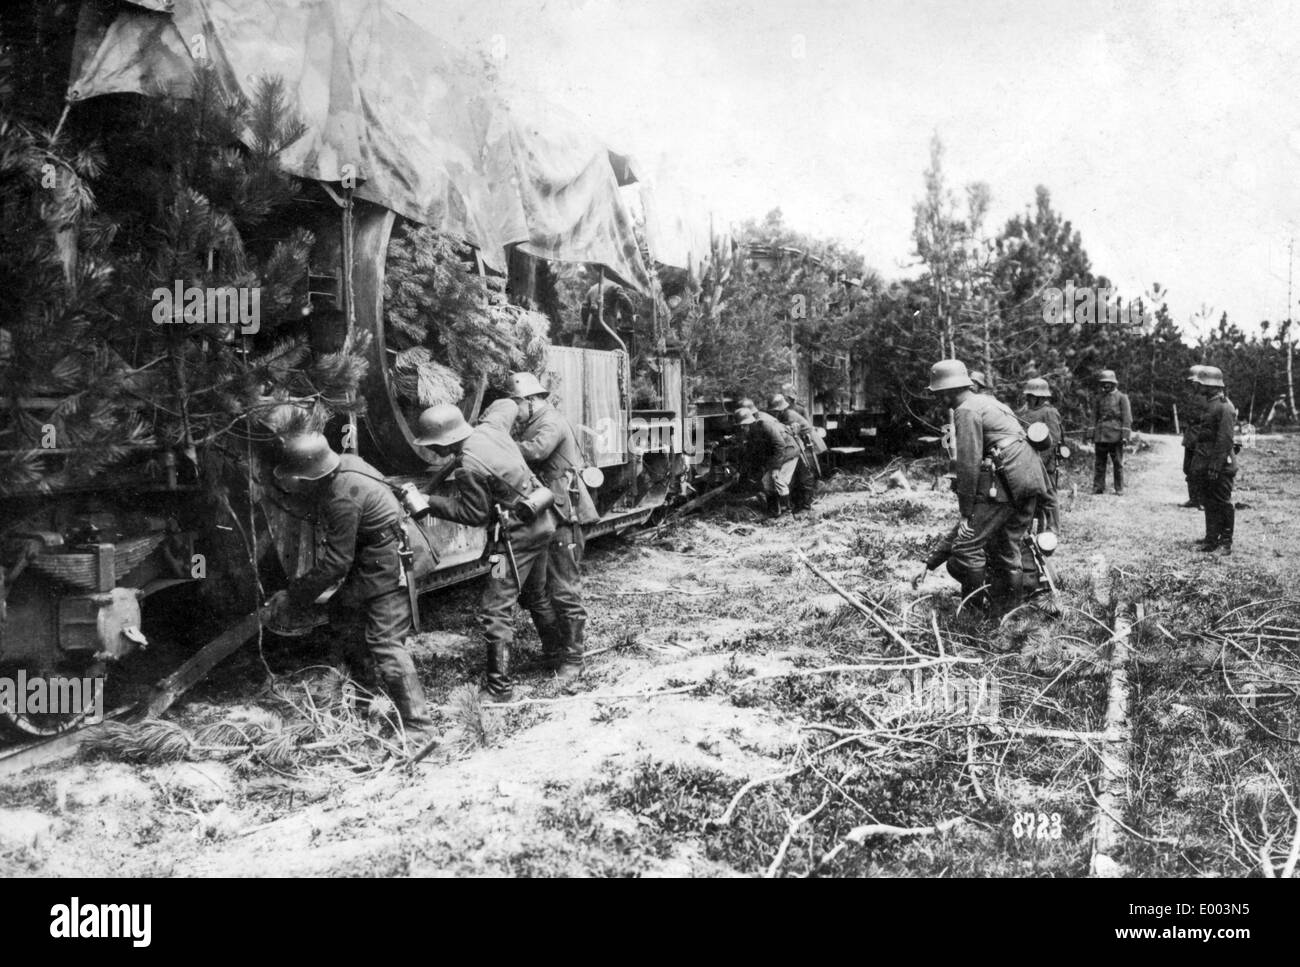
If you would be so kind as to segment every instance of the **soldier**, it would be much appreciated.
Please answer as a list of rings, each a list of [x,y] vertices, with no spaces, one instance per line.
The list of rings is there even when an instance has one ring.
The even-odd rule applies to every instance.
[[[287,608],[301,611],[310,607],[321,593],[343,579],[342,593],[360,602],[365,615],[364,639],[379,679],[393,702],[408,733],[430,733],[434,726],[427,712],[425,695],[404,641],[413,631],[411,602],[403,579],[414,580],[413,576],[404,575],[399,552],[402,539],[400,504],[378,470],[355,455],[335,453],[321,433],[311,432],[289,436],[284,445],[285,459],[274,468],[275,479],[312,505],[314,517],[325,528],[325,545],[314,566],[270,600],[273,615]]]
[[[776,394],[769,401],[768,411],[787,427],[795,441],[799,456],[791,486],[791,498],[794,512],[811,510],[816,496],[818,475],[817,455],[827,449],[811,423],[804,415],[796,411],[783,394]]]
[[[762,482],[769,515],[775,519],[789,509],[790,482],[798,459],[798,452],[794,439],[786,427],[767,413],[742,407],[733,412],[733,416],[738,426],[743,427],[746,438],[746,463],[763,471]]]
[[[1026,428],[1035,423],[1043,423],[1047,429],[1047,438],[1042,448],[1037,451],[1042,462],[1050,485],[1050,493],[1038,503],[1037,514],[1048,530],[1059,531],[1059,510],[1056,499],[1059,449],[1064,441],[1063,426],[1060,414],[1051,403],[1052,393],[1049,385],[1043,378],[1027,380],[1023,393],[1026,405],[1016,414]]]
[[[794,410],[797,414],[806,418],[809,416],[806,408],[797,396],[795,383],[786,383],[781,386],[780,395],[784,397],[787,401],[790,409]]]
[[[1091,439],[1095,446],[1094,471],[1094,494],[1105,493],[1106,466],[1108,458],[1113,467],[1115,495],[1123,495],[1123,447],[1131,438],[1132,413],[1128,396],[1120,391],[1114,371],[1102,370],[1098,377],[1101,393],[1094,402]]]
[[[1023,602],[1022,543],[1033,517],[1036,502],[1047,494],[1049,485],[1041,461],[1036,457],[1017,418],[1006,405],[989,396],[975,393],[964,363],[946,359],[932,366],[929,388],[954,410],[956,449],[956,486],[961,519],[946,567],[961,584],[963,596],[982,604],[980,593],[987,577],[995,603],[1009,609]]]
[[[514,428],[518,448],[531,469],[551,491],[556,501],[550,511],[557,516],[557,526],[548,546],[544,585],[532,576],[523,589],[522,602],[530,612],[543,646],[543,657],[562,679],[571,677],[581,671],[587,615],[583,603],[580,565],[584,551],[583,525],[597,522],[601,518],[580,473],[586,465],[572,425],[549,403],[548,394],[534,374],[514,373],[512,395],[520,411]]]
[[[1209,552],[1221,551],[1225,555],[1231,555],[1235,524],[1235,511],[1232,495],[1237,466],[1235,458],[1234,433],[1236,418],[1236,408],[1226,399],[1222,372],[1217,367],[1203,367],[1197,379],[1207,402],[1197,433],[1196,450],[1192,467],[1204,508],[1206,535],[1199,544],[1202,551]]]
[[[1199,417],[1204,408],[1204,401],[1198,398],[1200,390],[1199,377],[1206,367],[1194,364],[1188,371],[1187,379],[1194,403],[1194,409],[1189,409],[1182,436],[1182,445],[1184,449],[1183,471],[1188,491],[1188,500],[1180,507],[1202,509],[1202,504],[1198,480],[1192,471],[1199,426]]]
[[[513,608],[525,585],[544,587],[548,545],[555,528],[554,515],[543,512],[531,517],[517,508],[522,500],[531,499],[542,485],[530,471],[510,434],[519,411],[513,400],[505,399],[493,403],[472,430],[456,405],[442,404],[426,409],[419,418],[420,433],[414,442],[432,448],[440,457],[455,457],[454,496],[429,495],[429,514],[468,526],[486,526],[499,549],[496,564],[486,579],[479,608],[487,646],[486,700],[505,703],[514,697],[509,658],[513,641]]]
[[[990,395],[988,382],[984,372],[977,370],[969,372],[969,377],[975,394]]]

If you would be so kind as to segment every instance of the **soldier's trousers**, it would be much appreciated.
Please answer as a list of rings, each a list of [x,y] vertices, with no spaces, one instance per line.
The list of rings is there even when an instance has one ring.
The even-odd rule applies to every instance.
[[[809,464],[812,457],[802,457],[797,460],[790,488],[794,509],[811,509],[815,499],[817,487],[817,479]]]
[[[1198,478],[1198,485],[1205,517],[1206,531],[1206,540],[1214,544],[1227,544],[1232,542],[1235,528],[1235,509],[1232,498],[1235,475],[1229,474],[1221,474],[1212,479],[1200,474]]]
[[[1036,502],[1033,498],[1019,503],[982,501],[976,501],[972,518],[973,533],[968,539],[955,541],[947,565],[949,572],[960,581],[966,575],[985,570],[1019,572],[1022,567],[1022,543],[1034,515]]]
[[[480,602],[480,620],[486,640],[487,662],[487,690],[497,696],[511,692],[513,681],[510,674],[510,662],[514,631],[514,607],[530,579],[545,586],[548,558],[547,552],[550,535],[548,530],[541,539],[521,540],[512,535],[514,556],[519,575],[518,584],[503,549],[502,576],[487,575]]]
[[[1123,488],[1123,456],[1124,442],[1107,443],[1097,442],[1095,446],[1094,469],[1094,491],[1103,491],[1105,486],[1107,459],[1113,467],[1115,490],[1118,494]]]
[[[1198,505],[1203,505],[1200,480],[1199,476],[1193,472],[1192,466],[1194,455],[1194,447],[1184,447],[1183,471],[1187,485],[1189,501]]]
[[[405,641],[413,632],[412,612],[406,589],[401,589],[372,598],[364,603],[364,640],[377,677],[392,700],[405,725],[425,726],[433,724],[427,713],[426,698]]]
[[[762,479],[763,490],[767,493],[779,496],[788,496],[790,492],[790,485],[798,461],[797,457],[781,464],[779,468],[766,470]]]
[[[542,642],[544,652],[568,662],[580,662],[582,658],[582,631],[587,617],[582,594],[581,562],[585,551],[585,539],[581,529],[560,521],[547,546],[546,565],[544,569],[534,568],[525,582],[521,595],[521,604],[530,612]]]

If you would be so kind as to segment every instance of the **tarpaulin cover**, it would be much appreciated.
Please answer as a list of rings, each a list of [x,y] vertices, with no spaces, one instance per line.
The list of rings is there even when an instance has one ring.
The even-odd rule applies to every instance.
[[[113,4],[88,0],[80,21],[69,96],[73,101],[108,93],[185,94],[197,59],[209,59],[224,87],[252,99],[261,76],[281,76],[308,133],[280,154],[286,172],[331,183],[356,175],[355,195],[476,245],[488,265],[503,271],[505,246],[517,243],[529,253],[554,260],[602,264],[623,282],[645,292],[649,281],[618,186],[608,149],[563,112],[535,102],[508,106],[470,60],[379,0],[359,4],[348,0],[175,0],[169,13],[152,12],[158,3]]]

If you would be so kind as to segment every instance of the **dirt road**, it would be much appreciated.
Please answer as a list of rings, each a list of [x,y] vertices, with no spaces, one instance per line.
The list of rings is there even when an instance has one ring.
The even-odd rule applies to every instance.
[[[593,547],[587,568],[592,658],[582,679],[564,689],[527,663],[538,642],[523,616],[518,623],[524,697],[510,708],[479,710],[459,688],[482,668],[470,589],[448,595],[429,611],[415,652],[450,744],[416,769],[305,757],[272,766],[259,754],[204,757],[202,749],[237,741],[204,739],[182,761],[141,764],[103,757],[30,773],[0,792],[0,859],[9,872],[51,875],[728,875],[761,873],[1076,875],[1087,869],[1088,759],[1073,748],[1041,750],[974,742],[968,729],[956,731],[916,703],[933,682],[921,674],[823,674],[825,667],[905,658],[793,557],[796,549],[868,596],[928,653],[939,644],[975,666],[943,666],[943,682],[992,683],[1022,722],[1031,714],[1082,728],[1095,719],[1096,681],[1086,677],[1102,640],[1086,621],[1018,623],[1012,631],[954,616],[948,577],[932,575],[919,596],[908,585],[927,544],[952,519],[955,499],[920,482],[914,491],[828,493],[816,518],[767,523],[735,506],[671,528],[652,542],[608,541]],[[1177,439],[1159,438],[1131,460],[1127,496],[1090,494],[1090,467],[1076,467],[1063,488],[1064,532],[1059,562],[1066,586],[1081,587],[1096,553],[1140,579],[1162,574],[1172,588],[1242,565],[1281,575],[1294,558],[1296,442],[1261,437],[1258,470],[1246,461],[1236,558],[1209,561],[1187,549],[1200,527],[1197,512],[1176,507],[1185,498]],[[190,731],[267,722],[289,708],[261,683],[251,658],[217,674],[173,720]],[[963,831],[939,839],[895,841],[828,854],[848,829],[866,821],[914,827],[960,819]],[[1031,848],[1013,834],[1011,817],[1025,809],[1054,810],[1067,835]],[[291,645],[275,644],[266,652],[285,692],[307,688]],[[716,822],[746,781],[792,770],[798,775],[754,788],[727,823]],[[826,740],[868,723],[886,737],[834,750]],[[821,813],[795,836],[790,822],[820,799]],[[1149,857],[1152,869],[1189,874],[1178,858]],[[1171,615],[1162,627],[1171,639],[1185,635]]]

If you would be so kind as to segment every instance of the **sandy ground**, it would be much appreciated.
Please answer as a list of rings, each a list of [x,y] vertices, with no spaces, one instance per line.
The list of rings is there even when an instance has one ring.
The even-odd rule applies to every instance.
[[[956,506],[950,493],[826,494],[816,519],[767,525],[737,513],[672,528],[660,542],[606,541],[592,548],[587,567],[591,648],[618,647],[594,658],[577,685],[564,691],[538,671],[523,673],[527,696],[561,701],[484,712],[493,740],[458,757],[352,780],[213,761],[146,766],[104,760],[69,763],[16,777],[0,793],[0,869],[12,875],[504,875],[519,874],[729,875],[734,871],[704,857],[691,836],[647,844],[644,815],[607,806],[609,790],[626,787],[640,762],[655,761],[742,779],[769,774],[799,739],[799,722],[770,707],[744,707],[719,694],[666,695],[650,699],[595,701],[592,695],[625,696],[729,676],[764,674],[826,659],[804,623],[842,609],[823,584],[790,560],[795,547],[834,554],[840,575],[866,567],[859,547],[875,526],[863,505],[885,509],[900,503],[946,514]],[[1132,459],[1126,496],[1090,494],[1090,466],[1075,466],[1075,494],[1066,487],[1063,549],[1057,563],[1067,577],[1089,570],[1094,554],[1133,572],[1170,566],[1195,581],[1199,571],[1245,561],[1283,574],[1296,547],[1295,486],[1288,473],[1253,480],[1247,456],[1239,493],[1237,558],[1208,560],[1188,547],[1200,533],[1199,513],[1176,506],[1185,498],[1177,439],[1154,438],[1150,449]],[[447,677],[447,667],[475,670],[480,647],[469,636],[473,597],[463,594],[429,616],[416,650],[421,671]],[[934,519],[910,525],[904,516],[876,528],[916,538],[914,552],[899,551],[884,562],[899,589],[914,572]],[[525,655],[537,640],[521,617],[519,644]],[[946,589],[947,576],[930,576],[927,592]],[[201,692],[181,717],[206,707]],[[759,651],[745,647],[757,635],[768,644]],[[434,685],[435,700],[446,702],[448,692]],[[1283,445],[1262,436],[1261,450]]]

